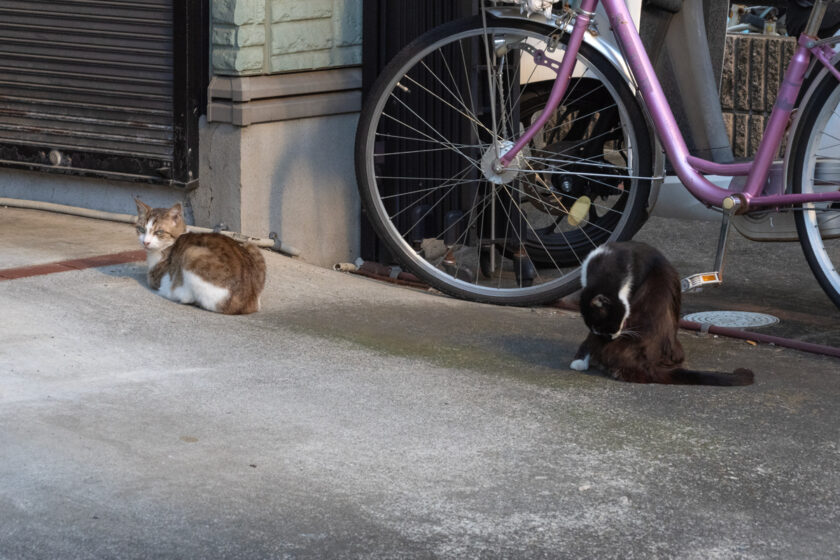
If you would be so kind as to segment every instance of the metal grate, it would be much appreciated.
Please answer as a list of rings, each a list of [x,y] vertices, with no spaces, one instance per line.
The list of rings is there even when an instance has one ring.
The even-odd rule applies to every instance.
[[[685,316],[684,320],[721,327],[734,328],[752,328],[772,325],[778,323],[779,319],[774,316],[766,314],[750,312],[719,310],[694,313]]]

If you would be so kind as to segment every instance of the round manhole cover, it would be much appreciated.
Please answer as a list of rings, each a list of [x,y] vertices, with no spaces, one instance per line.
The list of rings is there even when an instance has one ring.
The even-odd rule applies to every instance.
[[[736,311],[708,311],[689,314],[684,317],[685,320],[704,324],[710,324],[715,326],[733,328],[761,327],[771,325],[779,322],[778,318],[771,315],[759,313]]]

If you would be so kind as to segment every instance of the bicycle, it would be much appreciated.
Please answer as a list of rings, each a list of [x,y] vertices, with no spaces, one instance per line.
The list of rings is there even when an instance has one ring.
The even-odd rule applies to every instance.
[[[363,107],[356,136],[356,172],[363,204],[376,231],[391,253],[414,274],[446,294],[475,301],[515,305],[535,305],[568,295],[580,287],[580,266],[591,251],[605,242],[630,239],[646,220],[651,189],[664,178],[663,149],[684,186],[701,202],[722,212],[721,232],[714,270],[684,279],[684,290],[720,284],[727,236],[733,216],[770,212],[794,212],[796,230],[811,269],[827,295],[840,308],[840,249],[833,241],[840,236],[840,63],[832,47],[840,38],[815,39],[827,2],[817,0],[789,65],[755,158],[745,163],[716,163],[690,155],[623,0],[602,0],[618,49],[601,41],[593,21],[598,0],[577,0],[561,13],[523,13],[519,6],[485,5],[479,15],[438,26],[404,48],[382,71]],[[784,157],[785,181],[767,180],[790,123],[790,132]],[[739,178],[743,184],[732,191],[710,183],[707,173]],[[812,58],[820,68],[798,105],[797,99]]]

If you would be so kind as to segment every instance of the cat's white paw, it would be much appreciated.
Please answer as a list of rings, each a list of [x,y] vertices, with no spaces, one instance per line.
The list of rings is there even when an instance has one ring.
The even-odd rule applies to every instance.
[[[580,359],[576,359],[571,362],[570,368],[577,371],[587,371],[589,367],[589,356],[584,357],[586,358]]]

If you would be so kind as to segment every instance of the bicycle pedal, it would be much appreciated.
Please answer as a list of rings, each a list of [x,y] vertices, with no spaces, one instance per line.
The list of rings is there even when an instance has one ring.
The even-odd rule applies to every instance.
[[[681,282],[681,290],[683,293],[702,290],[701,289],[708,286],[717,286],[722,284],[722,278],[720,272],[714,271],[716,272],[711,272],[695,274],[682,279]]]

